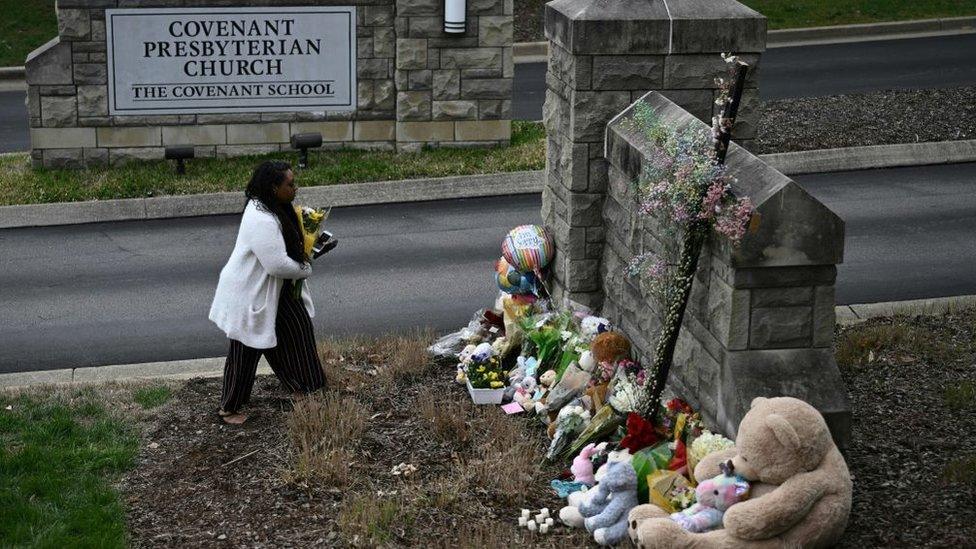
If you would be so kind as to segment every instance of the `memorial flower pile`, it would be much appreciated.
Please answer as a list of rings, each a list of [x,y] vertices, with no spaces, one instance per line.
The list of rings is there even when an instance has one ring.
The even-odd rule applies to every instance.
[[[652,146],[644,170],[633,189],[638,211],[682,239],[680,259],[672,264],[659,249],[640,254],[627,266],[630,274],[656,284],[665,302],[666,317],[650,367],[634,355],[629,339],[608,320],[582,307],[557,308],[548,295],[545,270],[555,251],[546,229],[536,226],[516,226],[503,241],[503,256],[493,267],[500,294],[492,308],[477,312],[466,328],[442,338],[429,348],[433,355],[457,360],[458,381],[485,388],[506,388],[500,402],[481,401],[471,392],[474,403],[501,404],[506,413],[532,415],[545,425],[550,439],[547,461],[572,465],[571,474],[553,480],[552,487],[560,497],[568,496],[569,505],[559,512],[564,524],[577,524],[579,488],[591,485],[600,466],[627,476],[631,466],[638,479],[629,494],[609,494],[613,501],[652,502],[672,512],[695,504],[693,464],[709,453],[723,449],[732,442],[705,431],[702,417],[681,398],[661,404],[661,397],[703,242],[713,233],[735,245],[743,239],[755,211],[748,198],[735,195],[734,182],[706,129],[676,130],[665,124],[649,106],[638,102],[631,117],[635,130],[649,135]],[[709,435],[690,452],[697,439]],[[618,462],[631,461],[622,471]],[[721,120],[735,118],[726,112]]]

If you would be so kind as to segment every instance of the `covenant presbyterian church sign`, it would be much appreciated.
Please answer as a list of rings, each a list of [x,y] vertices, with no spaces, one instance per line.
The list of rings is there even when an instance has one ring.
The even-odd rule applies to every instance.
[[[509,145],[511,136],[513,59],[513,0],[471,0],[450,16],[451,33],[445,32],[445,0],[58,0],[58,35],[25,58],[32,166],[54,168],[116,165],[139,160],[163,160],[168,146],[193,146],[196,158],[289,153],[291,136],[302,133],[321,134],[324,149],[358,149],[415,152],[427,147],[481,147]],[[464,25],[456,24],[463,12]]]
[[[113,115],[191,114],[241,112],[356,110],[356,7],[321,7],[239,8],[108,9],[105,13],[108,75],[108,111]]]

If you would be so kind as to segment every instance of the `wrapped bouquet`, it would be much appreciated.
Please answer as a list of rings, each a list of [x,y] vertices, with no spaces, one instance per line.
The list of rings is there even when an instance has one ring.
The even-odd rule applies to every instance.
[[[303,239],[303,247],[304,255],[307,262],[312,256],[312,250],[321,233],[322,225],[327,218],[331,210],[310,208],[306,206],[301,206],[295,205],[294,207],[298,218]],[[293,298],[300,299],[302,289],[304,280],[300,279],[293,282]]]

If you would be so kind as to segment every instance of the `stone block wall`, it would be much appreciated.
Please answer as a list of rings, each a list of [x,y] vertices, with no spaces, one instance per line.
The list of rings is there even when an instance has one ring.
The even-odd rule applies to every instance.
[[[399,149],[415,150],[426,144],[438,143],[445,146],[475,146],[505,143],[510,139],[514,63],[512,54],[513,32],[513,0],[467,0],[466,32],[462,37],[443,33],[443,0],[397,0],[396,30],[397,38],[396,78],[397,140]]]
[[[460,36],[443,33],[443,3],[436,0],[58,0],[59,36],[30,54],[26,62],[33,165],[37,167],[77,167],[162,158],[165,145],[194,144],[197,156],[233,156],[286,150],[292,133],[317,131],[323,134],[324,148],[414,149],[427,146],[495,146],[509,143],[510,134],[512,75],[512,0],[468,0],[468,31]],[[320,5],[357,6],[357,111],[348,112],[287,112],[138,116],[108,116],[105,12],[106,8],[276,6]]]
[[[727,164],[737,182],[732,186],[737,194],[750,197],[756,205],[759,225],[735,249],[715,233],[704,248],[675,353],[668,387],[701,410],[708,421],[732,436],[755,396],[795,396],[813,404],[823,413],[839,445],[846,445],[850,435],[850,405],[831,350],[834,327],[834,286],[837,264],[843,260],[844,222],[786,177],[737,145],[732,145]],[[642,361],[650,363],[667,305],[626,270],[629,260],[640,253],[653,252],[677,263],[681,235],[669,235],[668,222],[638,214],[631,183],[640,177],[648,147],[648,139],[629,126],[632,106],[607,127],[606,148],[609,176],[600,222],[605,238],[597,279],[604,294],[602,313],[623,329],[632,340]],[[658,93],[651,93],[638,100],[652,106],[667,124],[680,128],[706,125]]]
[[[561,250],[552,286],[555,297],[599,309],[603,298],[597,275],[605,239],[601,215],[608,180],[607,163],[603,156],[606,124],[646,91],[655,89],[702,120],[710,123],[716,95],[715,78],[727,73],[721,52],[737,52],[752,65],[734,135],[735,141],[747,147],[754,137],[758,116],[758,69],[761,52],[765,50],[766,18],[734,0],[687,0],[665,3],[642,0],[556,0],[546,5],[545,26],[550,45],[544,118],[547,131],[547,185],[543,192],[543,220],[553,228],[557,249]]]

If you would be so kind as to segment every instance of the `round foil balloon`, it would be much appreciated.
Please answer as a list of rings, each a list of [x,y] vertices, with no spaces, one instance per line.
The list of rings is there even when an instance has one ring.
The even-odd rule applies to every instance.
[[[546,230],[538,225],[521,225],[511,230],[505,238],[502,244],[502,254],[509,264],[517,270],[524,273],[540,271],[546,267],[552,259],[555,250],[552,239]]]
[[[533,293],[536,291],[535,284],[535,277],[530,273],[522,273],[514,269],[504,258],[500,258],[496,263],[496,282],[499,288],[506,293],[515,294]]]

